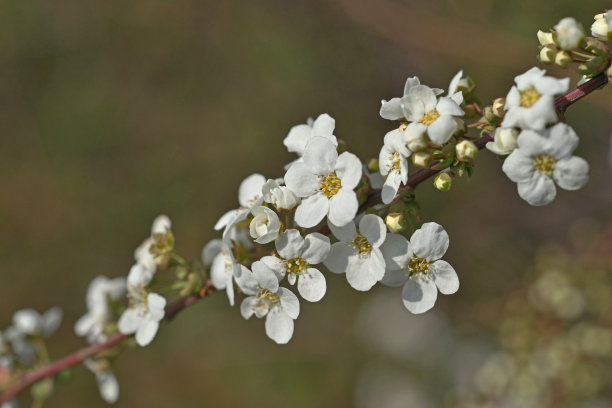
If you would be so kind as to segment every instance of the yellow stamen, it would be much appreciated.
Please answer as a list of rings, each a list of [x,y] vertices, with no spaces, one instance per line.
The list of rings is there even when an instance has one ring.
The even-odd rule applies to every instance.
[[[337,194],[340,189],[341,189],[342,185],[340,178],[337,175],[335,171],[333,171],[326,176],[322,178],[320,186],[320,190],[329,198],[330,198]]]
[[[440,115],[436,109],[434,109],[424,114],[420,122],[425,125],[428,126],[434,123],[440,116]]]
[[[545,175],[552,175],[554,169],[556,164],[556,159],[552,156],[545,154],[539,154],[533,159],[533,164],[536,170],[537,171]]]
[[[357,235],[353,242],[354,246],[359,250],[360,255],[369,255],[372,250],[372,246],[369,242],[365,237],[361,235]]]
[[[520,91],[520,106],[525,108],[529,108],[532,106],[540,99],[541,95],[534,87],[530,87],[530,88]]]
[[[304,259],[297,257],[298,258],[293,258],[288,260],[286,266],[287,264],[287,273],[290,274],[295,274],[299,275],[307,266],[308,265],[306,261]]]

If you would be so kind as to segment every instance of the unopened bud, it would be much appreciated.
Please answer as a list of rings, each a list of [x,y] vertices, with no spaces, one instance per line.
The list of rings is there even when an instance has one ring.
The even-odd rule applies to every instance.
[[[609,22],[612,21],[612,16],[610,15],[611,11],[610,10],[605,13],[598,14],[594,18],[595,20],[591,27],[591,32],[594,37],[600,40],[604,41],[608,41],[612,39],[612,24]],[[607,17],[610,16],[610,18]]]
[[[499,118],[502,118],[505,114],[505,98],[498,98],[493,101],[492,110],[493,114]]]
[[[475,108],[473,105],[469,104],[462,107],[465,113],[465,117],[468,118],[474,117],[476,114],[477,113]]]
[[[539,41],[542,46],[545,46],[550,44],[554,45],[555,41],[554,40],[554,34],[549,32],[544,32],[540,30],[537,32],[537,36]]]
[[[432,160],[432,155],[425,151],[421,151],[414,153],[412,156],[412,160],[413,164],[419,167],[425,168],[429,167],[430,164]]]
[[[406,227],[404,215],[400,213],[389,213],[385,218],[385,223],[388,229],[392,233],[398,233],[404,230]]]
[[[585,41],[586,43],[586,50],[596,55],[601,56],[609,56],[610,52],[610,48],[605,44],[601,41],[595,38],[591,37],[587,37]]]
[[[483,115],[486,121],[490,123],[495,123],[499,120],[499,116],[495,115],[491,106],[486,106],[483,111]]]
[[[434,180],[434,187],[441,191],[449,191],[452,185],[452,177],[447,172],[443,172],[439,174],[438,174]]]
[[[567,51],[560,51],[555,57],[555,64],[560,67],[562,68],[566,68],[572,61],[572,59],[570,55]]]
[[[378,159],[373,158],[372,160],[371,158],[367,165],[368,172],[372,173],[376,173],[379,172],[379,163]]]
[[[183,280],[187,277],[188,273],[188,269],[182,266],[178,266],[176,269],[176,276],[179,280]]]
[[[580,64],[578,68],[578,72],[583,75],[589,76],[593,76],[598,74],[604,70],[608,65],[608,59],[602,56],[592,57],[589,61],[585,62],[587,63]]]
[[[456,156],[459,161],[469,161],[473,160],[478,152],[477,146],[472,142],[468,140],[463,140],[456,145]]]
[[[551,45],[546,45],[540,49],[540,52],[538,58],[543,64],[550,64],[554,63],[556,54],[557,51],[555,47]]]

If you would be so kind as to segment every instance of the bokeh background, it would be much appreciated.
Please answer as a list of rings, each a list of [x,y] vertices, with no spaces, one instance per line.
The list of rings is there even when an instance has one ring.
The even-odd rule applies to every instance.
[[[282,175],[282,166],[293,158],[281,143],[290,127],[326,111],[336,119],[336,132],[362,160],[377,156],[385,133],[394,126],[378,116],[380,101],[400,94],[406,77],[416,75],[427,85],[444,88],[460,68],[475,79],[482,101],[505,95],[515,75],[536,64],[536,30],[551,28],[561,17],[574,16],[588,28],[593,16],[611,4],[592,0],[499,1],[231,0],[153,0],[129,2],[84,0],[30,1],[0,0],[0,327],[8,327],[13,311],[30,306],[41,311],[58,304],[65,311],[64,324],[49,345],[55,358],[85,344],[72,334],[72,325],[85,310],[84,297],[88,282],[97,275],[118,276],[128,274],[133,250],[148,233],[152,219],[161,212],[170,215],[180,252],[195,258],[214,233],[212,227],[219,216],[236,205],[238,183],[254,171],[273,178]],[[438,192],[427,182],[417,190],[424,220],[439,221],[450,232],[451,244],[447,257],[459,273],[462,289],[454,296],[440,296],[434,311],[415,318],[402,308],[399,290],[379,287],[366,294],[351,291],[343,276],[328,276],[328,295],[317,304],[303,304],[292,342],[279,347],[265,337],[262,320],[244,321],[224,296],[214,296],[190,308],[162,330],[151,346],[125,352],[115,365],[121,388],[119,407],[237,407],[259,405],[270,407],[425,407],[454,406],[453,389],[470,383],[489,356],[504,347],[499,331],[509,312],[505,302],[510,293],[526,315],[532,316],[527,287],[539,279],[537,261],[541,248],[555,247],[569,269],[597,242],[602,280],[612,273],[601,234],[612,223],[610,149],[612,90],[606,89],[571,107],[566,117],[582,138],[577,154],[591,162],[591,181],[581,192],[560,192],[555,202],[544,208],[531,208],[516,195],[516,185],[505,178],[497,158],[482,152],[472,181],[458,181],[448,193]],[[103,407],[92,374],[79,367],[71,383],[59,388],[47,407]],[[589,404],[604,401],[612,385],[604,382],[583,400]],[[610,313],[596,317],[606,328]]]

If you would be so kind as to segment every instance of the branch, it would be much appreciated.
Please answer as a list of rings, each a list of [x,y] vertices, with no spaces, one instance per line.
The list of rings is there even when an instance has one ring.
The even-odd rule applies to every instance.
[[[32,371],[26,374],[19,383],[8,389],[0,396],[0,404],[12,399],[31,385],[45,378],[54,376],[61,371],[80,363],[87,358],[101,351],[112,347],[133,336],[118,333],[101,343],[89,346],[43,367]],[[555,106],[561,114],[572,104],[595,90],[605,86],[610,79],[602,73],[560,97],[555,100]],[[201,291],[197,294],[182,299],[166,307],[164,320],[171,321],[179,312],[211,294],[217,292],[209,279]],[[422,182],[437,174],[439,170],[428,168],[418,171],[410,176],[407,184],[400,187],[400,191],[412,191]],[[372,194],[360,208],[360,212],[369,207],[381,203],[381,190],[374,190]],[[493,141],[493,133],[482,137],[474,142],[479,149],[483,149],[488,141]],[[327,229],[325,225],[321,230]]]

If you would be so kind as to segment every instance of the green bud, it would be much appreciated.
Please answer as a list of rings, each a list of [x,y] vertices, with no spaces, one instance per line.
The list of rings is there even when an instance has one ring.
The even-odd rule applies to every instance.
[[[33,384],[30,390],[33,399],[37,401],[43,401],[49,398],[53,393],[54,389],[53,382],[53,378],[47,378],[37,382]]]
[[[379,172],[379,163],[378,159],[373,158],[372,160],[371,158],[367,165],[367,168],[370,173],[375,173]]]
[[[572,61],[572,59],[570,55],[567,51],[561,51],[556,55],[554,63],[558,66],[562,68],[566,68]]]
[[[399,213],[389,213],[385,218],[385,223],[388,229],[392,233],[398,233],[406,229],[406,222],[403,214]]]
[[[455,132],[454,131],[454,136],[457,137],[463,136],[467,131],[467,127],[464,120],[460,118],[454,117],[455,120],[457,124],[457,128]]]
[[[450,174],[446,172],[441,172],[443,173],[438,174],[434,180],[434,187],[441,191],[449,191],[452,185],[452,178]]]
[[[180,266],[176,268],[176,277],[181,280],[184,280],[187,276],[188,272],[187,268],[183,267],[184,266]]]
[[[491,123],[495,123],[499,120],[498,116],[494,114],[492,107],[493,106],[486,106],[483,111],[483,115],[487,122]]]
[[[468,118],[474,117],[477,114],[476,109],[473,105],[469,104],[462,107],[465,113],[465,117]]]
[[[610,48],[606,44],[599,40],[595,38],[591,37],[586,37],[585,42],[586,40],[586,50],[598,56],[610,57]]]
[[[557,52],[556,47],[555,47],[551,45],[546,45],[541,48],[538,57],[539,61],[543,63],[544,64],[550,64],[554,63],[556,54]]]
[[[496,98],[493,102],[492,109],[492,113],[498,118],[503,118],[505,114],[505,98]]]

